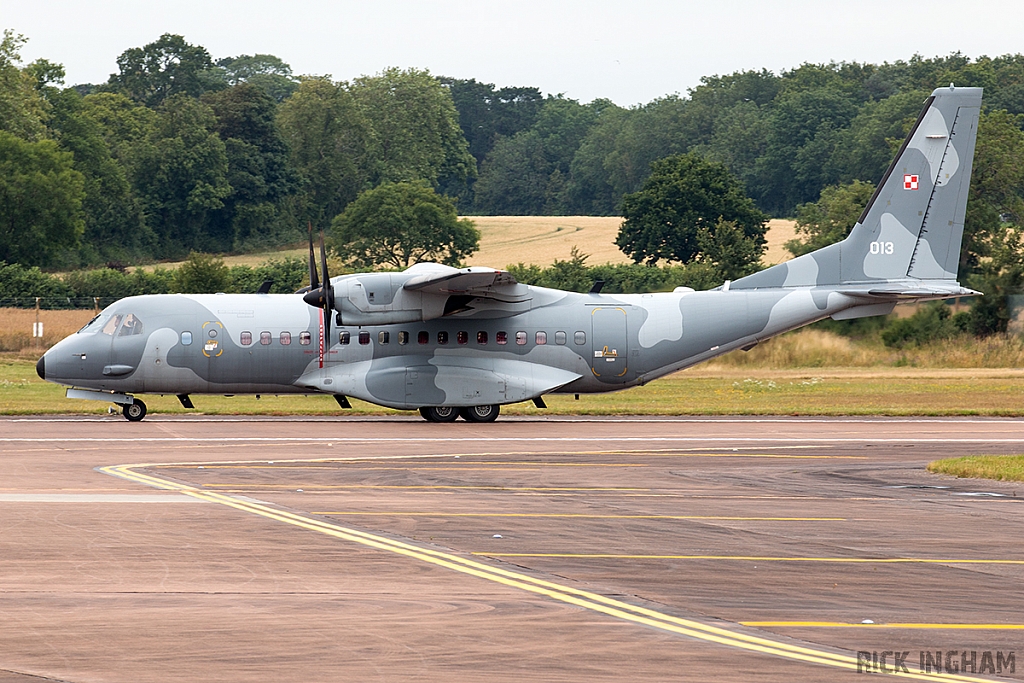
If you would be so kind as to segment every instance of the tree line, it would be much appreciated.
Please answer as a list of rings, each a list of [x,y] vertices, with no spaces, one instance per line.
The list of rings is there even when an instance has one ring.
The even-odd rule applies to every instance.
[[[476,249],[478,234],[460,215],[621,215],[626,218],[616,243],[638,264],[663,267],[586,265],[584,250],[548,269],[515,265],[520,280],[577,289],[605,279],[611,291],[641,291],[678,286],[711,286],[759,269],[768,216],[796,216],[799,236],[787,246],[796,255],[833,242],[847,235],[931,89],[951,82],[986,87],[960,268],[962,281],[991,295],[975,306],[972,330],[1006,329],[1006,295],[1024,291],[1024,250],[1019,233],[1024,207],[1024,55],[970,59],[960,54],[880,64],[806,64],[777,74],[761,69],[707,77],[689,91],[629,108],[601,99],[586,104],[531,87],[500,87],[470,79],[441,78],[419,69],[393,69],[340,82],[329,76],[296,76],[282,58],[259,54],[214,59],[206,49],[170,34],[121,54],[107,83],[65,86],[63,66],[41,59],[25,65],[19,56],[26,39],[7,29],[0,43],[0,262],[12,267],[72,270],[107,264],[110,272],[84,279],[100,290],[117,281],[122,292],[189,291],[186,282],[122,273],[124,265],[185,257],[193,252],[242,252],[298,242],[309,227],[327,230],[333,250],[351,266],[402,268],[422,258],[457,264]],[[249,279],[216,279],[221,290],[251,291]]]

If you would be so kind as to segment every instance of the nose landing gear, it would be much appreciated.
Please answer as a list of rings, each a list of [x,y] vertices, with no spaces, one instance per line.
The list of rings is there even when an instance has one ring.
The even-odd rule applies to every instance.
[[[132,403],[122,405],[122,413],[127,420],[134,422],[140,421],[147,415],[147,408],[144,402],[135,397]]]

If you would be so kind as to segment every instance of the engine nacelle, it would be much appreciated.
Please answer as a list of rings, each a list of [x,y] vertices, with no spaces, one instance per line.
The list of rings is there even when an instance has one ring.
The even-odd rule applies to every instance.
[[[334,308],[339,314],[343,325],[375,325],[420,322],[438,318],[444,316],[447,297],[425,294],[421,292],[402,289],[409,276],[404,273],[374,273],[337,278],[333,281],[334,297]]]

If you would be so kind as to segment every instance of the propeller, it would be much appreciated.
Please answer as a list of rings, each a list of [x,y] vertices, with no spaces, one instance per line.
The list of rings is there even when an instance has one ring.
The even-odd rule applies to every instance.
[[[315,259],[312,240],[312,235],[310,229],[310,271],[311,289],[303,297],[304,302],[311,306],[322,309],[324,317],[324,349],[329,349],[331,345],[331,321],[334,305],[334,295],[329,276],[327,262],[323,231],[321,229],[319,237],[320,244],[321,270],[323,278],[322,285],[317,279]]]
[[[309,279],[310,283],[308,291],[317,290],[320,286],[317,274],[316,261],[315,257],[311,222],[308,223],[309,247]]]

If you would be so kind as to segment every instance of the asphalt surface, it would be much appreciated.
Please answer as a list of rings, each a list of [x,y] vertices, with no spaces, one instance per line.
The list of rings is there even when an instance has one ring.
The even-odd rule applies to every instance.
[[[1024,421],[993,419],[502,419],[491,425],[432,425],[416,419],[151,418],[134,425],[119,417],[0,419],[0,683],[116,681],[529,681],[714,680],[719,681],[864,680],[856,671],[879,665],[931,681],[937,655],[948,680],[1024,676],[1024,484],[952,479],[926,473],[924,464],[941,456],[1024,453]]]

